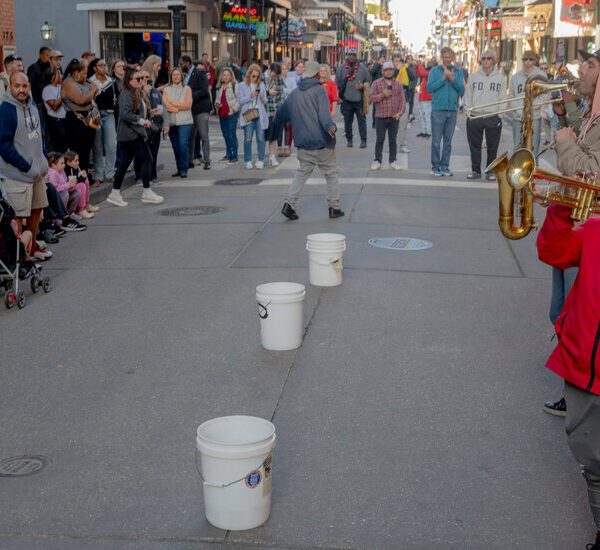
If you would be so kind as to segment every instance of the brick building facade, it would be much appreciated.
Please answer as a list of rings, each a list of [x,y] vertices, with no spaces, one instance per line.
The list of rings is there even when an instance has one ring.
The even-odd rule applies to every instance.
[[[13,0],[0,0],[0,69],[3,70],[2,63],[4,57],[15,52],[16,39]]]

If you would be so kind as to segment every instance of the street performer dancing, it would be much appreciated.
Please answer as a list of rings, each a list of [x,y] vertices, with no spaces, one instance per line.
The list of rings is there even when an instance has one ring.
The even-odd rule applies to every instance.
[[[564,394],[567,406],[566,419],[566,430],[569,446],[575,458],[582,466],[582,472],[587,484],[589,501],[597,532],[595,543],[586,545],[587,550],[600,550],[600,218],[592,218],[575,228],[570,216],[570,208],[552,204],[548,209],[546,219],[537,240],[539,259],[552,266],[561,269],[578,266],[579,272],[555,325],[558,343],[546,366],[565,380]],[[600,49],[593,54],[578,50],[585,60],[580,69],[579,91],[591,106],[578,136],[571,128],[562,128],[556,134],[557,165],[562,174],[573,175],[579,171],[600,173],[600,88],[597,84],[600,73]],[[543,193],[536,189],[536,200],[541,200]]]

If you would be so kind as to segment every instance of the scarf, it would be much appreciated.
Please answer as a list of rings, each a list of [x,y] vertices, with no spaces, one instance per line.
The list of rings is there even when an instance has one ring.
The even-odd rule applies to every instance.
[[[345,65],[346,77],[347,81],[351,81],[356,79],[358,71],[358,62],[355,63],[353,68],[352,70],[352,74],[350,74],[350,66],[348,62],[346,61]]]

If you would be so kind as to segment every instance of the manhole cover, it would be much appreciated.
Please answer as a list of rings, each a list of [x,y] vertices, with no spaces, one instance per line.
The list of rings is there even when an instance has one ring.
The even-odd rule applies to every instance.
[[[49,458],[38,455],[36,456],[28,456],[14,457],[0,460],[0,477],[22,477],[34,474],[40,471],[49,463]]]
[[[433,243],[430,241],[420,239],[400,237],[379,237],[368,240],[368,243],[373,246],[386,249],[397,250],[424,250],[432,247]]]
[[[166,216],[174,216],[178,217],[183,216],[193,216],[208,215],[223,212],[226,208],[215,206],[188,206],[182,207],[167,208],[160,211],[161,215]]]
[[[260,183],[263,180],[259,178],[235,178],[229,179],[219,180],[215,181],[215,185],[225,185],[234,186],[251,185],[255,185]]]

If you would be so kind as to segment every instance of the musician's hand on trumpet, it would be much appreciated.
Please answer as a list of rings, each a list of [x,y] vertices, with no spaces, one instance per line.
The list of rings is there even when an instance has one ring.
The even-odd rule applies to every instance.
[[[577,139],[577,136],[573,129],[569,127],[565,127],[558,130],[555,134],[555,140],[556,142],[568,139],[570,139],[574,141]]]
[[[534,202],[544,207],[548,207],[548,195],[549,187],[543,187],[539,186],[534,183],[532,189],[534,198]]]

